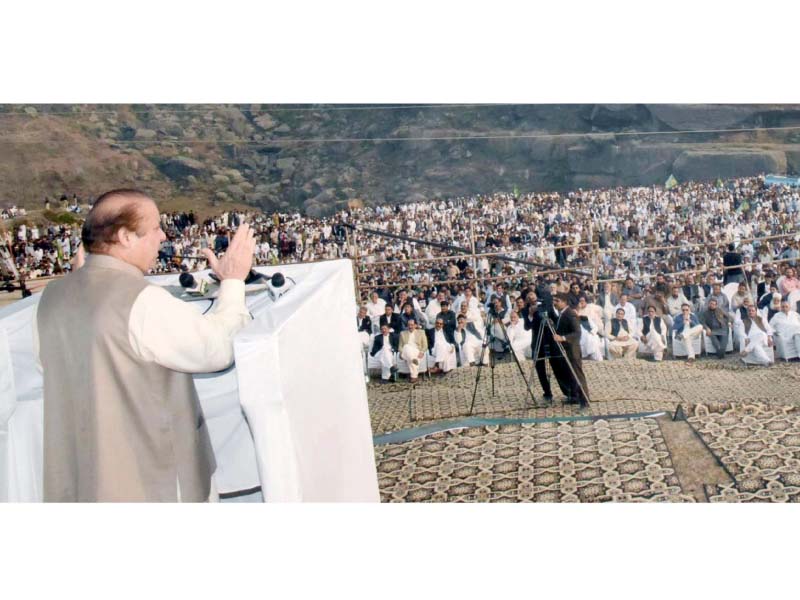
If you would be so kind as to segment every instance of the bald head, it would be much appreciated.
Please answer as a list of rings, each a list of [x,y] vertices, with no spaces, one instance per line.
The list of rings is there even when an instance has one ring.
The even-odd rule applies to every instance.
[[[82,229],[82,240],[85,248],[88,252],[101,253],[107,252],[108,248],[118,242],[118,236],[121,228],[133,233],[142,233],[142,223],[144,216],[143,207],[155,204],[144,192],[133,189],[117,189],[105,193],[99,197],[88,214]]]
[[[124,189],[110,191],[100,197],[89,213],[83,227],[82,238],[87,252],[108,255],[134,266],[144,273],[151,269],[157,258],[160,245],[166,238],[161,226],[159,211],[154,201],[141,191]]]

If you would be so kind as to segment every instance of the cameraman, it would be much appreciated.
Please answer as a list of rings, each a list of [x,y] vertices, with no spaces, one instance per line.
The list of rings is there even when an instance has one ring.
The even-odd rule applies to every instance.
[[[552,311],[552,307],[539,300],[536,292],[530,291],[526,298],[526,305],[527,309],[522,315],[525,329],[532,331],[531,353],[533,358],[537,375],[544,394],[543,399],[546,404],[552,404],[553,400],[552,392],[546,371],[545,360],[549,358],[554,342],[550,330],[545,323],[547,315],[554,319],[555,315]],[[543,330],[541,344],[537,355],[535,345],[539,330]]]
[[[495,296],[488,312],[488,316],[491,324],[491,332],[493,340],[493,351],[501,353],[506,351],[508,344],[508,340],[504,330],[506,325],[510,319],[510,311],[505,305],[501,297]]]

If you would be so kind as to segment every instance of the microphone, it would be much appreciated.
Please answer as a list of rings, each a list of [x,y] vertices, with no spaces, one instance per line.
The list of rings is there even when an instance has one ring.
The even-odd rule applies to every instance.
[[[279,272],[274,273],[271,278],[271,283],[273,287],[278,288],[282,287],[285,283],[285,277]]]
[[[208,289],[208,284],[203,278],[198,282],[192,274],[187,272],[184,272],[179,275],[179,282],[181,287],[185,289],[187,293],[194,295],[205,295]]]
[[[245,285],[248,285],[256,282],[260,279],[264,278],[264,276],[256,271],[251,269],[246,277],[244,281]]]
[[[262,274],[254,270],[251,270],[245,280],[245,284],[249,284],[257,282],[259,279],[265,281],[263,282],[268,283],[274,288],[280,288],[284,286],[286,279],[282,273],[277,272],[272,275]]]
[[[180,274],[179,280],[181,287],[186,288],[193,288],[197,285],[195,279],[191,273],[185,272]]]

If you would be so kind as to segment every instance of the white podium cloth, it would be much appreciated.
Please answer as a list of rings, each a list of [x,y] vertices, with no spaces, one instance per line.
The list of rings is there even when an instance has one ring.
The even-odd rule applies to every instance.
[[[217,460],[215,480],[221,495],[261,488],[266,501],[364,501],[379,500],[366,395],[357,334],[351,322],[355,304],[350,261],[342,260],[332,262],[256,269],[267,274],[278,270],[298,284],[274,302],[266,292],[246,297],[254,320],[236,338],[236,366],[226,371],[195,376],[195,382]],[[42,500],[42,377],[33,357],[31,321],[39,294],[0,309],[0,501],[32,502]],[[178,286],[178,275],[148,277],[154,284]],[[205,300],[192,303],[199,311],[206,311],[211,303]],[[253,354],[267,344],[272,354]],[[350,328],[345,329],[338,325],[340,315]]]
[[[339,260],[287,268],[281,272],[296,278],[297,286],[273,304],[262,294],[251,307],[255,320],[237,335],[234,343],[236,364],[239,375],[239,399],[253,431],[265,501],[379,501],[379,496],[360,340],[353,322],[356,302],[350,261]]]

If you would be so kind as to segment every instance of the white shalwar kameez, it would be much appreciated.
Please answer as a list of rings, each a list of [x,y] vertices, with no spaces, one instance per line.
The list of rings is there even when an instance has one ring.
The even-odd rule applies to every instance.
[[[383,346],[377,357],[381,367],[381,377],[385,380],[389,380],[391,376],[391,370],[394,365],[394,355],[390,341],[390,337],[387,335],[383,337]]]
[[[800,315],[794,311],[790,311],[788,315],[782,312],[775,314],[769,323],[773,330],[776,331],[785,341],[793,340],[795,348],[800,352]]]
[[[603,346],[595,324],[589,319],[590,331],[581,325],[581,330],[580,345],[582,357],[597,361],[603,361]]]
[[[532,338],[530,330],[525,330],[523,322],[519,320],[514,324],[509,324],[506,329],[508,333],[509,343],[518,360],[522,361],[526,358],[530,358],[531,354],[531,346]]]
[[[433,361],[439,364],[443,372],[448,372],[457,366],[456,354],[454,345],[449,343],[446,339],[443,330],[438,330],[434,332]]]
[[[764,323],[766,331],[762,330],[757,324],[751,323],[749,332],[746,331],[740,343],[741,351],[747,354],[743,358],[746,362],[763,365],[767,365],[772,363],[772,359],[767,352],[768,344],[768,336],[772,336],[773,331],[768,323]]]
[[[461,362],[462,366],[467,366],[471,364],[477,364],[480,358],[483,346],[482,339],[481,340],[467,330],[465,333],[465,340],[463,344],[460,344]],[[484,358],[484,363],[488,365],[488,351]],[[459,341],[460,332],[456,330],[457,341]]]
[[[653,355],[655,361],[661,361],[666,347],[664,336],[660,332],[655,330],[655,324],[651,323],[650,329],[646,337],[642,335],[641,340],[647,349],[647,351]],[[662,318],[661,330],[666,330],[666,324]]]

